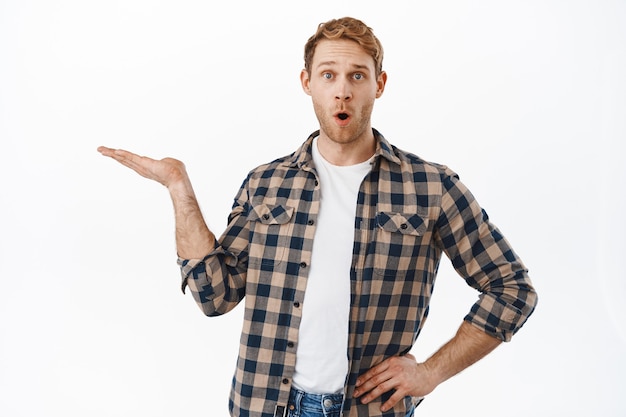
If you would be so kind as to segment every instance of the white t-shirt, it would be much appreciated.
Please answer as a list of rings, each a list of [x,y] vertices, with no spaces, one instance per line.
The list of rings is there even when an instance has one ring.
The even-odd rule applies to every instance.
[[[361,184],[371,167],[369,161],[350,166],[335,166],[326,161],[319,152],[316,139],[312,142],[313,158],[318,175],[321,189],[321,204],[313,246],[309,276],[304,299],[293,382],[296,387],[306,392],[319,394],[342,392],[349,366],[347,354],[350,302],[350,271],[354,241],[354,226],[358,192]]]

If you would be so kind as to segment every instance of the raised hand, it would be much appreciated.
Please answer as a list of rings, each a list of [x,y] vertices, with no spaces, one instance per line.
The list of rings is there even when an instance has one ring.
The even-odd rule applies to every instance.
[[[133,170],[143,177],[156,181],[169,188],[173,185],[178,184],[187,180],[187,175],[184,163],[178,160],[171,158],[165,158],[160,160],[156,160],[148,157],[138,155],[128,151],[100,146],[97,150],[103,155],[111,158],[123,165]]]
[[[206,225],[196,199],[194,191],[184,165],[181,161],[171,158],[166,158],[158,160],[136,154],[123,150],[109,148],[102,146],[97,149],[102,155],[112,158],[121,164],[133,170],[144,177],[158,182],[168,188],[174,207],[176,226],[176,243],[179,256],[186,259],[202,258],[214,248],[215,237]]]

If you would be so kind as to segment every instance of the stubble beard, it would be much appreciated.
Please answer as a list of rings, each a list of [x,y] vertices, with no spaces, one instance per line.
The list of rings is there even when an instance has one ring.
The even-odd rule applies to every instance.
[[[321,105],[314,102],[314,110],[320,125],[321,134],[325,136],[333,142],[343,145],[355,144],[360,140],[366,139],[371,133],[371,115],[373,108],[373,102],[361,108],[356,112],[351,115],[351,120],[350,124],[344,127],[338,126],[335,122],[332,112],[328,111]]]

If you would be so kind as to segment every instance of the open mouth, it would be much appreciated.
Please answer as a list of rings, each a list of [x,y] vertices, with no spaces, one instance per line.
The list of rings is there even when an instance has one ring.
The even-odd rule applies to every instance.
[[[347,113],[340,113],[336,116],[341,120],[345,120],[349,117]]]

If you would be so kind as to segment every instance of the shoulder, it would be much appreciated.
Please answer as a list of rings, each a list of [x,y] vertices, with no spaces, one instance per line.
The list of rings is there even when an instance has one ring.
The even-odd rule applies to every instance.
[[[255,167],[248,172],[248,178],[251,179],[269,178],[277,175],[282,177],[287,171],[297,169],[292,163],[295,153],[292,153],[262,164]]]
[[[413,153],[400,148],[391,143],[378,131],[374,128],[374,134],[378,142],[377,152],[380,156],[381,161],[384,161],[381,167],[385,166],[391,171],[402,171],[404,179],[407,173],[413,173],[416,181],[441,181],[447,177],[456,177],[457,175],[445,165],[438,163],[426,160]]]
[[[312,158],[311,153],[311,145],[314,138],[319,132],[313,132],[307,139],[298,149],[291,153],[260,165],[249,171],[248,179],[257,178],[270,178],[276,176],[280,177],[287,176],[293,176],[303,168],[309,165]]]
[[[421,175],[427,177],[421,179],[432,181],[436,180],[443,181],[450,178],[458,178],[458,174],[446,165],[440,163],[427,160],[411,152],[406,151],[397,147],[394,145],[390,145],[391,151],[398,158],[402,170],[411,172],[419,177]]]

